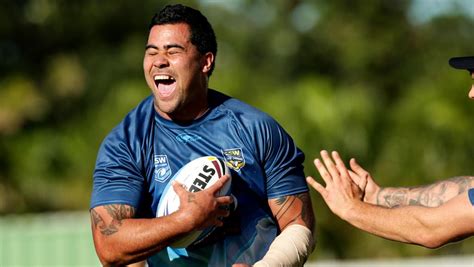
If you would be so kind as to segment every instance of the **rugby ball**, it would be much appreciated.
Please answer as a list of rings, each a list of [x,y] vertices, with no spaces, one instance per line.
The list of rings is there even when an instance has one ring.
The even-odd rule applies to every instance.
[[[166,216],[178,210],[180,205],[180,201],[178,196],[171,185],[173,180],[182,184],[185,189],[191,192],[197,192],[206,189],[216,182],[220,177],[227,174],[230,176],[230,172],[224,161],[214,156],[205,156],[193,160],[185,165],[172,177],[162,194],[157,208],[156,217]],[[213,231],[215,227],[211,227],[203,230],[198,230],[194,231],[171,244],[170,246],[176,248],[183,248],[198,242],[207,236]],[[231,186],[231,180],[230,178],[218,193],[219,196],[228,195],[230,194]]]

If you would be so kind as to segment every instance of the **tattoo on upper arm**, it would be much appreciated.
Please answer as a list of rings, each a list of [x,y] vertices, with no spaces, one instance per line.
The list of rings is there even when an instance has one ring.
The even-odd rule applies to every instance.
[[[122,224],[123,219],[132,218],[135,214],[135,209],[131,206],[120,204],[114,204],[110,205],[105,205],[104,207],[109,215],[111,216],[112,220],[108,225],[100,214],[93,209],[91,210],[92,226],[94,228],[98,228],[102,234],[108,236],[113,234],[117,232]]]
[[[275,217],[278,221],[285,216],[297,199],[301,202],[301,209],[296,213],[291,215],[292,217],[285,219],[284,225],[279,225],[282,229],[292,222],[300,218],[304,221],[307,226],[312,229],[314,224],[314,218],[311,207],[311,202],[308,194],[306,193],[299,194],[290,196],[284,196],[280,197],[275,200],[275,204],[279,206],[279,208],[276,212]]]
[[[278,220],[284,216],[295,200],[295,197],[291,196],[283,196],[278,198],[277,198],[275,202],[280,207],[275,215],[275,218]]]
[[[101,216],[93,209],[91,209],[91,215],[92,223],[92,227],[95,228],[101,223],[103,223],[103,220]]]
[[[314,217],[312,209],[311,199],[310,198],[309,193],[303,193],[295,196],[300,199],[303,205],[302,204],[301,216],[306,225],[309,229],[313,229],[314,225]]]
[[[458,195],[465,192],[470,188],[474,187],[474,176],[458,176],[429,185],[409,188],[384,188],[378,193],[377,200],[377,204],[391,208],[400,206],[413,205],[432,207],[436,207],[441,205]]]

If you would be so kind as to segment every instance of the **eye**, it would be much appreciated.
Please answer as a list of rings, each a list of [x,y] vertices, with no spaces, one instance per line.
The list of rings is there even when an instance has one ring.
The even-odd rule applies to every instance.
[[[182,52],[182,49],[178,48],[171,48],[168,50],[168,54],[173,55],[177,54]]]
[[[159,52],[155,49],[147,49],[146,51],[146,55],[151,56],[157,55],[158,53]]]

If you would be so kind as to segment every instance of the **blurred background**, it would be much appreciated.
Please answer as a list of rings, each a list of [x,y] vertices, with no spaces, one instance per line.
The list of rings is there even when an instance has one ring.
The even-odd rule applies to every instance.
[[[345,160],[355,156],[381,186],[411,186],[431,183],[447,177],[474,174],[474,142],[473,137],[474,103],[466,97],[472,82],[467,72],[449,68],[448,59],[453,56],[474,55],[474,2],[469,0],[373,0],[357,1],[335,0],[242,0],[224,1],[202,0],[184,2],[202,11],[214,27],[218,40],[217,66],[210,82],[211,87],[248,102],[276,118],[306,154],[306,173],[320,179],[312,163],[322,149],[339,151]],[[94,164],[99,145],[108,132],[134,107],[150,93],[143,78],[142,62],[149,21],[155,12],[171,1],[84,0],[80,1],[45,0],[22,0],[18,1],[0,1],[0,266],[97,266],[89,225],[88,208]],[[332,214],[318,194],[311,191],[317,219],[318,246],[310,261],[402,259],[448,256],[461,257],[474,254],[474,239],[431,250],[385,240],[357,230]]]

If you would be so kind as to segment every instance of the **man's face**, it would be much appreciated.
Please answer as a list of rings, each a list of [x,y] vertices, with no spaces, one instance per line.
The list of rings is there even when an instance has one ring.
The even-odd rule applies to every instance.
[[[154,96],[154,103],[156,111],[165,119],[182,120],[191,120],[196,118],[203,114],[207,109],[207,82],[209,69],[214,58],[213,53],[200,54],[195,45],[191,44],[189,26],[183,23],[175,24],[155,25],[150,30],[143,63],[145,77],[146,81]]]
[[[469,93],[469,97],[472,99],[474,99],[474,72],[471,72],[471,76],[473,80],[473,85],[472,83],[471,89]]]

